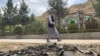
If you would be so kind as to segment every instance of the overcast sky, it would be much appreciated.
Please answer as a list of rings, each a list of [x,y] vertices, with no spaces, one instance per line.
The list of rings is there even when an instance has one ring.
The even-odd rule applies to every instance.
[[[47,4],[48,0],[25,0],[26,4],[28,5],[30,9],[30,13],[28,14],[32,14],[33,13],[37,16],[39,16],[43,14],[48,8],[48,2]],[[83,3],[87,1],[88,0],[68,0],[68,6],[70,6],[76,4]],[[6,6],[7,0],[0,0],[0,7],[2,7]],[[17,3],[18,7],[19,9],[20,7],[20,3],[23,1],[21,0],[13,0],[15,6]]]

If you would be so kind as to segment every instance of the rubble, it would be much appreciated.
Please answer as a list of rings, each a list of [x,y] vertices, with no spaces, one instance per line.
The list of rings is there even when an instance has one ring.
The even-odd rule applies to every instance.
[[[86,50],[80,50],[78,47],[70,45],[62,45],[56,43],[52,44],[48,44],[40,45],[35,47],[31,46],[29,46],[26,48],[19,50],[11,51],[10,49],[9,52],[4,53],[6,52],[0,52],[0,56],[100,56],[100,55],[95,52]]]

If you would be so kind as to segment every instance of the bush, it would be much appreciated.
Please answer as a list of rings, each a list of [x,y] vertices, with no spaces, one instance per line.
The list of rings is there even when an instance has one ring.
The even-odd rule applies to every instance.
[[[97,32],[99,28],[99,24],[95,19],[91,19],[91,21],[88,20],[86,23],[86,31],[89,32]]]
[[[43,23],[38,21],[34,21],[34,22],[25,26],[25,32],[29,33],[30,35],[30,33],[33,34],[43,34],[47,32],[46,29],[46,28],[43,24]]]
[[[57,31],[58,29],[59,33],[67,33],[67,30],[63,27],[59,28],[57,25]]]
[[[71,20],[70,23],[71,24],[75,24],[75,21]]]
[[[10,31],[10,26],[6,26],[5,29],[5,31]],[[11,27],[11,31],[13,31],[14,27],[12,25]]]
[[[76,21],[71,20],[70,24],[68,25],[68,29],[69,33],[75,33],[79,32],[79,30],[78,25],[74,22]]]
[[[79,32],[79,29],[77,24],[70,24],[69,23],[68,28],[69,33],[75,33]]]
[[[5,31],[9,31],[10,33],[10,26],[6,26],[5,29]]]
[[[25,34],[31,34],[32,33],[31,30],[32,27],[31,24],[28,24],[24,26],[24,30],[25,28],[24,33]]]
[[[15,35],[16,34],[19,35],[23,34],[24,30],[22,26],[16,26],[13,31]]]
[[[46,33],[46,28],[43,24],[42,22],[36,21],[37,22],[33,22],[32,25],[32,29],[33,33],[38,34],[42,34]]]

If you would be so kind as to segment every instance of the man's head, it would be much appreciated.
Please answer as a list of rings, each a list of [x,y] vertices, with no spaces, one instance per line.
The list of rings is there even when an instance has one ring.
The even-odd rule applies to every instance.
[[[52,9],[51,12],[52,15],[56,15],[56,10],[54,9]]]

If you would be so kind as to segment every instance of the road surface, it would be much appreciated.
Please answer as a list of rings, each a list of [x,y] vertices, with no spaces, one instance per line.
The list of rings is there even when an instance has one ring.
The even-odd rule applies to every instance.
[[[58,41],[56,39],[52,39],[51,42],[52,43],[67,44],[99,44],[100,42],[100,40],[77,40],[65,39],[60,42],[56,42]],[[1,44],[3,42],[8,42],[6,43],[13,42],[16,43],[14,42],[25,43],[32,43],[43,44],[47,43],[45,39],[0,39]]]

